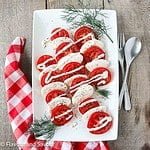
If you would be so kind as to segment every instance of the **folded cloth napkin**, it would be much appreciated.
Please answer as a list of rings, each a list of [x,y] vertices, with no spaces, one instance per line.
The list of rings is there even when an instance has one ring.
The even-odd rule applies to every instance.
[[[20,67],[20,59],[21,55],[23,52],[25,44],[25,39],[21,37],[17,37],[12,43],[9,48],[8,51],[6,58],[4,73],[5,79],[6,93],[7,101],[7,105],[9,117],[14,135],[16,139],[18,147],[21,150],[109,150],[109,148],[107,144],[107,142],[66,142],[56,141],[52,142],[52,141],[48,142],[40,140],[35,139],[33,134],[32,136],[32,134],[28,132],[28,130],[33,120],[32,109],[32,91],[31,87],[26,78],[24,74],[21,70]]]

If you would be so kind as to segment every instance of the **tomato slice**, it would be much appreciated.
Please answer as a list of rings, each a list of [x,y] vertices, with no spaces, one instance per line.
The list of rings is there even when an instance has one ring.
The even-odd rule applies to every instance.
[[[48,83],[45,82],[46,79],[49,74],[49,72],[47,72],[43,74],[41,78],[41,82],[40,82],[42,87],[52,82],[59,81],[64,81],[64,76],[63,76],[56,78],[53,79]],[[62,73],[62,71],[60,70],[55,70],[57,71],[52,71],[51,75],[48,77],[51,78],[52,76],[56,76]]]
[[[81,64],[77,62],[71,62],[67,64],[63,67],[63,71],[65,72],[68,72],[77,68],[81,66]]]
[[[88,79],[84,77],[78,77],[76,78],[72,81],[71,86],[73,86],[83,81],[86,81]]]
[[[57,62],[63,57],[71,53],[78,52],[79,52],[79,50],[76,44],[74,44],[72,45],[64,51],[58,55],[56,57]]]
[[[100,125],[99,124],[100,120],[101,120],[105,117],[109,117],[110,115],[109,114],[105,112],[99,112],[101,111],[97,112],[96,112],[91,115],[88,122],[87,127],[88,128],[90,129],[91,128],[99,127]],[[93,134],[103,134],[107,132],[112,126],[112,121],[109,122],[105,125],[107,126],[105,126],[100,129],[98,129],[94,131],[89,131]],[[103,123],[105,123],[104,121]]]
[[[94,99],[93,98],[89,98],[84,100],[79,104],[79,110],[81,114],[83,114],[87,112],[89,110],[96,107],[100,106],[99,102],[97,101],[90,102],[90,100]],[[84,105],[81,107],[82,104],[85,103],[86,101],[86,105]]]
[[[67,30],[59,27],[59,28],[56,28],[50,33],[53,34],[55,31],[60,30],[60,31],[56,32],[54,35],[52,35],[50,39],[53,40],[59,37],[69,37],[69,34]],[[61,29],[61,30],[60,29]]]
[[[66,73],[65,79],[69,78],[74,75],[79,74],[85,74],[85,67],[82,68],[78,70],[75,69],[79,69],[77,68],[81,67],[81,64],[77,62],[71,62],[67,64],[63,67],[63,71],[64,73],[71,72],[71,71],[73,72],[68,74],[68,76]]]
[[[89,40],[93,39],[91,38],[93,37],[89,36],[80,41],[77,41],[80,39],[87,35],[87,34],[91,33],[95,34],[93,33],[93,29],[88,26],[82,26],[76,30],[74,34],[74,40],[79,42],[77,42],[77,45],[80,49],[82,45]]]
[[[56,54],[62,49],[70,43],[68,42],[64,42],[60,44],[56,49]]]
[[[84,55],[84,58],[86,62],[89,62],[98,57],[98,56],[103,54],[104,56],[101,57],[101,59],[105,59],[105,53],[100,47],[96,46],[92,46],[86,50],[83,55]]]
[[[56,64],[55,58],[54,60],[52,56],[49,55],[42,55],[41,57],[39,57],[39,59],[38,59],[36,64],[37,64],[37,68],[39,71],[42,71],[45,67],[47,67],[53,64]],[[39,67],[40,64],[43,64],[41,67]],[[44,63],[45,61],[46,63]],[[48,61],[49,60],[49,61]],[[47,62],[46,61],[47,61]],[[44,63],[44,64],[43,63]]]
[[[55,107],[55,108],[51,110],[51,119],[54,124],[58,126],[65,125],[67,123],[71,120],[73,116],[73,112],[70,107],[69,107],[65,105],[62,104]],[[67,114],[63,114],[66,113],[66,112],[68,111],[68,113]],[[60,115],[62,116],[59,116]]]
[[[60,90],[53,90],[51,91],[47,94],[45,99],[48,104],[50,101],[58,96],[59,96],[65,93],[64,91]]]
[[[102,81],[105,81],[105,83],[100,83],[99,86],[102,86],[108,84],[111,80],[111,73],[107,68],[101,67],[97,67],[99,68],[95,68],[92,72],[89,73],[89,78],[91,78],[99,74],[101,74],[105,72],[106,70],[108,73],[108,74],[107,78],[99,79],[101,80],[95,81],[93,80],[92,84],[95,85],[97,85],[100,81],[104,80]]]
[[[93,29],[91,27],[87,26],[82,26],[76,30],[74,34],[74,40],[76,41],[80,39],[81,38],[82,38],[86,35],[93,32]]]

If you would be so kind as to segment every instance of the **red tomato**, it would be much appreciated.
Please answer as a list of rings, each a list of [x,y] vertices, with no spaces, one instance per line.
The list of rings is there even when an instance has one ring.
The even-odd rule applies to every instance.
[[[74,40],[77,41],[85,36],[90,33],[93,33],[93,29],[88,26],[80,26],[82,27],[78,28],[74,34]],[[80,49],[82,45],[89,40],[93,39],[90,37],[92,36],[90,36],[86,38],[77,43],[77,44]]]
[[[53,40],[59,37],[69,37],[69,34],[67,30],[62,28],[61,30],[57,32],[53,35],[52,35],[50,39]],[[50,33],[54,33],[56,31],[60,29],[61,28],[57,28],[55,29]]]
[[[89,110],[93,108],[100,106],[100,105],[98,101],[90,102],[91,99],[93,99],[93,98],[88,98],[88,99],[86,99],[79,104],[79,111],[80,111],[80,113],[84,114],[85,113]],[[84,105],[84,106],[80,107],[81,104],[83,104],[84,102],[88,102],[86,105]],[[89,101],[89,102],[88,101]]]
[[[82,66],[81,65],[81,64],[77,62],[72,62],[68,63],[68,64],[64,66],[63,71],[65,73],[72,71],[73,71],[73,72],[66,75],[65,78],[65,79],[69,78],[74,75],[79,74],[85,74],[85,67],[82,68],[78,70],[75,69],[77,69]],[[77,70],[75,72],[72,70]]]
[[[38,59],[36,64],[38,65],[43,63],[49,59],[54,58],[52,56],[48,55],[41,55],[43,56],[39,57],[39,59]],[[57,64],[56,63],[55,59],[53,59],[49,61],[45,64],[45,67],[47,67],[53,64]],[[36,68],[40,71],[44,70],[42,69]]]
[[[96,112],[91,115],[88,122],[87,127],[90,128],[98,127],[99,125],[99,121],[103,119],[105,117],[109,117],[109,114],[105,112],[99,112],[101,111],[97,112]],[[112,121],[111,121],[109,122],[108,122],[106,126],[102,128],[95,131],[89,131],[93,134],[103,134],[107,132],[112,126]]]
[[[53,90],[49,92],[46,96],[46,102],[49,103],[50,101],[58,96],[59,96],[65,93],[64,91],[58,90]]]
[[[48,71],[46,74],[45,72],[41,78],[41,85],[42,87],[52,82],[57,81],[63,81],[64,80],[64,76],[63,76],[56,78],[52,79],[49,83],[45,83],[45,80],[48,75]],[[53,75],[54,76],[58,75],[62,73],[62,71],[58,70],[54,71],[53,71],[49,77],[50,79]]]
[[[78,52],[79,52],[79,51],[78,47],[74,44],[68,48],[64,51],[58,55],[56,57],[57,62],[63,57],[71,53]]]
[[[84,77],[78,77],[76,78],[72,81],[71,86],[73,86],[83,81],[86,81],[88,79]]]
[[[81,66],[81,64],[77,62],[71,62],[67,64],[63,67],[63,71],[65,72],[68,72],[77,68]]]
[[[109,83],[111,80],[111,73],[107,68],[101,67],[97,67],[99,68],[95,68],[92,72],[89,73],[89,78],[91,78],[99,74],[101,74],[105,71],[109,72],[108,73],[108,77],[104,79],[101,79],[95,82],[92,82],[93,85],[97,85],[97,83],[103,80],[105,80],[106,83],[105,84],[101,83],[99,86],[105,85]]]
[[[105,53],[100,47],[96,46],[92,46],[86,50],[83,55],[84,55],[84,58],[85,62],[89,62],[98,57],[99,55],[104,54],[104,57],[100,58],[103,59],[105,58]]]
[[[68,42],[64,42],[60,44],[56,49],[56,54],[62,49],[70,43]]]
[[[51,121],[56,125],[59,126],[63,125],[67,123],[72,119],[73,115],[73,111],[71,111],[66,114],[62,116],[57,118],[57,116],[62,114],[66,112],[67,111],[71,110],[71,108],[65,105],[61,105],[63,104],[56,106],[55,108],[51,110],[51,118],[53,118],[55,119]]]
[[[82,26],[76,30],[74,34],[74,40],[76,41],[88,34],[93,32],[93,29],[91,27],[87,26]]]

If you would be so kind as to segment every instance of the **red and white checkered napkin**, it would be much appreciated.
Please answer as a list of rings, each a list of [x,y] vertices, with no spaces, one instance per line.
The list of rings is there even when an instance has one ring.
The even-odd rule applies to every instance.
[[[17,37],[11,44],[6,57],[5,69],[4,71],[5,77],[5,81],[7,100],[7,104],[9,116],[14,135],[16,139],[19,149],[26,150],[109,150],[109,148],[106,142],[74,142],[76,143],[70,142],[62,142],[58,141],[52,142],[48,142],[35,139],[34,136],[29,133],[28,130],[33,120],[32,111],[32,91],[31,87],[26,78],[23,72],[21,71],[20,66],[20,59],[21,55],[23,52],[25,44],[25,39],[23,38]]]

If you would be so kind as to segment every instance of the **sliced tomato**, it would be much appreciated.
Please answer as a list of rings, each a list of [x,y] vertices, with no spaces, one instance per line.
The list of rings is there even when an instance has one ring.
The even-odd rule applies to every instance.
[[[68,42],[64,42],[60,44],[56,49],[56,54],[62,49],[70,43]]]
[[[94,98],[89,98],[84,100],[79,104],[79,110],[81,114],[83,114],[87,112],[89,110],[96,107],[100,106],[99,102],[98,101],[90,102],[91,99],[92,99]],[[87,104],[81,107],[80,106],[85,102],[87,102]]]
[[[63,28],[57,28],[55,29],[51,32],[52,34],[56,31],[60,29],[61,29],[61,30],[57,32],[53,35],[52,35],[50,39],[53,40],[59,37],[69,37],[69,34],[67,30]]]
[[[77,62],[71,62],[67,64],[66,64],[63,69],[64,74],[65,73],[73,71],[73,72],[68,74],[68,75],[65,76],[65,79],[69,78],[74,75],[79,74],[85,74],[85,67],[82,68],[78,70],[75,69],[77,69],[82,66],[81,65],[81,64]]]
[[[87,128],[90,128],[88,129],[92,128],[99,127],[101,124],[99,125],[100,120],[101,120],[105,117],[109,117],[110,115],[109,114],[105,112],[99,112],[101,111],[97,112],[94,112],[90,117],[88,121]],[[107,126],[102,127],[102,128],[95,131],[89,131],[93,134],[103,134],[107,132],[112,126],[112,121],[109,122],[105,125]],[[104,123],[106,122],[101,123],[103,124]]]
[[[38,59],[36,64],[38,65],[44,63],[45,61],[48,61],[47,63],[46,62],[44,66],[47,67],[53,64],[56,64],[55,58],[54,60],[52,56],[49,55],[42,55],[41,57],[39,57],[39,59]],[[40,69],[40,68],[38,68],[38,66],[37,66],[37,68],[39,71],[42,71],[43,70],[42,68]],[[48,60],[49,60],[49,61]]]
[[[92,46],[86,50],[83,55],[84,55],[84,58],[86,62],[89,62],[98,57],[99,55],[104,54],[104,56],[100,58],[103,59],[105,58],[105,52],[103,51],[104,50],[97,46]]]
[[[88,34],[91,33],[93,33],[93,29],[91,27],[87,26],[82,26],[76,30],[74,34],[74,40],[76,41],[82,38]]]
[[[86,81],[88,79],[84,77],[78,77],[76,78],[72,81],[71,86],[73,86],[83,81]]]
[[[58,55],[56,57],[57,62],[63,57],[71,53],[78,52],[79,52],[79,50],[76,44],[74,44],[72,45],[64,51]]]
[[[57,81],[64,81],[64,76],[63,76],[56,78],[53,79],[48,83],[45,82],[46,79],[49,74],[47,71],[46,74],[45,72],[41,78],[41,85],[42,87],[52,82]],[[61,74],[63,72],[60,70],[55,70],[57,71],[53,71],[49,77],[50,79],[53,75],[54,76]]]
[[[84,77],[78,77],[74,79],[73,80],[71,84],[71,88],[72,87],[82,82],[82,81],[86,81],[88,79]],[[78,86],[74,88],[70,91],[70,94],[73,96],[77,90],[77,87],[80,87]],[[83,69],[80,71],[81,74]],[[78,74],[80,73],[75,73]]]
[[[81,66],[81,64],[77,62],[71,62],[67,64],[63,67],[63,71],[65,72],[68,72],[77,68]]]
[[[79,42],[77,42],[77,45],[80,49],[82,45],[89,40],[93,39],[92,38],[91,36],[87,37],[80,41],[77,41],[80,39],[87,35],[87,34],[91,33],[95,34],[93,33],[93,29],[91,27],[87,26],[80,26],[82,27],[78,28],[74,34],[74,40]]]
[[[51,91],[47,94],[45,99],[48,104],[50,101],[58,96],[59,96],[65,93],[64,91],[60,90],[53,90]]]
[[[99,74],[101,74],[105,71],[109,72],[108,73],[108,74],[107,78],[98,80],[99,81],[93,81],[92,84],[96,86],[98,82],[99,82],[103,80],[105,81],[105,84],[101,83],[99,86],[105,85],[109,83],[111,80],[111,73],[107,68],[101,67],[97,67],[99,68],[95,68],[92,72],[89,73],[89,78],[91,78]]]
[[[51,115],[52,121],[55,125],[60,126],[64,125],[69,122],[72,118],[73,116],[73,112],[70,107],[69,107],[65,105],[62,104],[55,107],[55,108],[51,110]],[[68,114],[62,115],[62,114],[66,112],[69,111],[71,112],[66,113]],[[61,115],[63,116],[57,117],[60,115]]]

